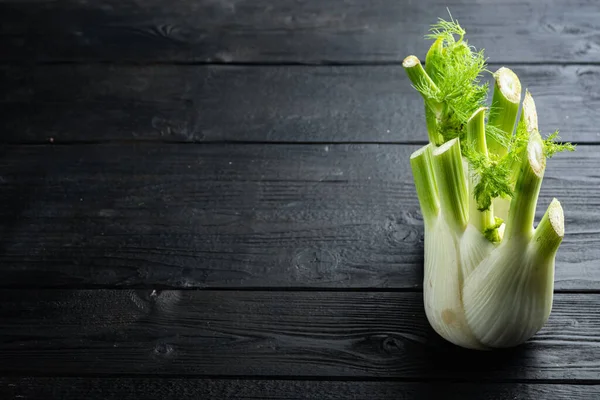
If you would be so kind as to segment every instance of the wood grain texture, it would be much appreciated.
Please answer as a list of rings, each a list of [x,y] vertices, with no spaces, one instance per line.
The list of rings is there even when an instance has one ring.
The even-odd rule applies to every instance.
[[[434,398],[443,398],[449,400],[525,400],[542,399],[571,400],[596,400],[600,395],[600,385],[525,384],[521,383],[451,383],[437,384],[430,382],[409,383],[405,382],[376,382],[354,381],[349,382],[276,380],[243,380],[143,378],[0,378],[0,395],[7,399],[45,399],[78,400],[82,399],[125,400],[180,400],[184,399],[237,400],[299,400],[306,399],[339,400],[357,399],[366,400],[428,400]]]
[[[422,98],[412,87],[401,67],[393,66],[358,67],[328,67],[274,66],[264,67],[222,66],[173,66],[56,65],[32,67],[0,66],[0,104],[2,112],[0,141],[7,143],[47,143],[50,138],[55,142],[93,142],[111,140],[143,140],[189,142],[211,141],[346,142],[350,141],[422,143],[427,140]],[[526,88],[532,92],[537,105],[542,133],[547,134],[559,128],[564,140],[586,143],[600,143],[597,113],[600,106],[597,90],[600,79],[600,67],[594,66],[512,66]],[[500,66],[494,65],[489,68],[494,71]]]
[[[0,158],[0,176],[2,180],[0,219],[0,270],[3,287],[48,287],[66,285],[163,285],[171,287],[341,287],[420,288],[422,279],[423,241],[422,222],[408,161],[416,146],[348,145],[184,145],[123,144],[88,146],[5,146]],[[557,256],[556,287],[562,290],[600,289],[600,187],[597,173],[600,157],[596,146],[580,146],[575,153],[560,155],[550,160],[541,192],[537,214],[539,219],[554,196],[560,200],[566,213],[566,236]]]
[[[515,349],[496,352],[465,351],[446,342],[433,333],[424,315],[421,293],[208,291],[52,290],[1,290],[0,295],[0,346],[0,374],[39,375],[61,375],[162,374],[178,376],[219,375],[237,376],[326,377],[497,380],[514,380],[551,379],[600,383],[600,296],[596,294],[556,294],[551,318],[541,332],[525,344]],[[455,363],[458,358],[465,361],[462,365]]]
[[[232,0],[174,1],[150,0],[139,2],[133,0],[71,1],[51,2],[40,0],[13,1],[1,0],[0,5],[0,59],[7,61],[92,61],[267,62],[302,62],[311,63],[332,62],[399,61],[412,52],[424,57],[428,43],[423,38],[429,27],[439,17],[448,17],[447,7],[467,30],[470,43],[485,50],[493,62],[600,62],[600,30],[597,2],[589,0],[573,0],[566,2],[558,0],[527,1],[461,0],[450,3],[440,0],[415,1],[375,0],[368,2],[358,0],[316,0],[298,1]]]

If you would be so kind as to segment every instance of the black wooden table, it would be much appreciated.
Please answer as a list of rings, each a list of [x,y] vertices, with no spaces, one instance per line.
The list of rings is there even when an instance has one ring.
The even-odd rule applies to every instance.
[[[0,398],[7,399],[594,399],[600,398],[600,103],[600,4],[590,0],[461,1],[333,0],[106,0],[90,1],[0,0],[0,202]],[[400,64],[408,53],[424,57],[428,42],[422,39],[430,24],[447,15],[446,6],[467,30],[470,43],[485,50],[492,70],[504,65],[514,70],[535,97],[543,133],[559,128],[564,139],[578,143],[577,153],[557,156],[549,164],[540,197],[538,218],[554,196],[565,207],[567,234],[557,257],[555,307],[545,328],[524,345],[512,350],[490,353],[468,352],[450,345],[433,333],[425,318],[422,304],[423,228],[407,157],[426,140],[422,101],[410,85]]]

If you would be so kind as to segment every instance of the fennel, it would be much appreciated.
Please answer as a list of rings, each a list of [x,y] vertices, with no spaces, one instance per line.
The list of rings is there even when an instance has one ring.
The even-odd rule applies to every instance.
[[[535,102],[527,89],[523,98],[521,116],[516,122],[521,101],[521,84],[516,74],[508,68],[501,68],[493,74],[495,83],[491,106],[486,106],[488,85],[481,82],[481,74],[486,71],[484,53],[468,45],[463,28],[455,21],[440,20],[426,37],[434,40],[426,56],[425,68],[417,57],[411,55],[404,59],[403,66],[413,86],[423,96],[429,144],[412,153],[410,162],[424,223],[425,237],[424,305],[428,320],[434,330],[448,341],[465,348],[484,349],[516,346],[526,341],[541,329],[550,315],[553,297],[555,257],[564,235],[564,219],[562,207],[557,199],[553,199],[538,226],[534,230],[534,217],[547,159],[558,152],[575,149],[570,143],[559,143],[557,131],[543,140],[539,132]]]

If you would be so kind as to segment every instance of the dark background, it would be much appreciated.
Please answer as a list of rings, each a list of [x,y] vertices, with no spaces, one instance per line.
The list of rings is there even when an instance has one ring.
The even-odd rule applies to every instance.
[[[596,1],[282,0],[80,0],[76,1],[0,0],[0,399],[430,399],[596,399],[600,397],[600,118],[600,6]],[[429,327],[422,307],[423,227],[408,160],[409,154],[427,141],[422,101],[406,78],[400,61],[411,53],[423,58],[430,42],[422,39],[431,24],[448,15],[446,6],[466,30],[470,44],[486,50],[490,71],[508,65],[535,97],[543,135],[559,129],[563,138],[578,144],[577,152],[550,159],[540,196],[538,218],[556,196],[566,211],[566,236],[556,259],[554,310],[545,328],[520,348],[484,354],[462,350],[442,341]]]

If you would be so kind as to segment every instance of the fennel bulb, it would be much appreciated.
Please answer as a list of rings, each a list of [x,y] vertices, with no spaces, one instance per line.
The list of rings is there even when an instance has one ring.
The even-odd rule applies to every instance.
[[[405,58],[403,66],[414,87],[423,96],[429,143],[412,154],[410,160],[415,185],[423,216],[425,233],[424,268],[424,306],[429,323],[440,336],[459,346],[474,349],[504,348],[519,345],[535,335],[545,324],[551,312],[553,297],[555,256],[564,236],[564,220],[562,207],[556,198],[552,201],[540,222],[534,230],[534,216],[547,159],[557,152],[574,149],[573,145],[557,143],[557,132],[543,140],[539,132],[535,102],[527,90],[522,103],[521,118],[517,121],[521,95],[521,85],[515,73],[506,68],[500,68],[494,75],[495,84],[491,108],[485,106],[488,86],[480,83],[480,75],[486,69],[482,51],[476,52],[464,39],[464,31],[457,22],[439,20],[428,37],[435,40],[426,56],[425,69],[415,55]]]

